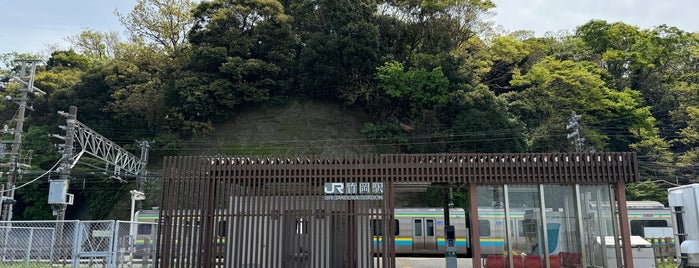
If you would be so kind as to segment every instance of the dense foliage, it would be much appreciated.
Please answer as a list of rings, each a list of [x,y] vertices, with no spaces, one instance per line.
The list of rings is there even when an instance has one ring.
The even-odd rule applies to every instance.
[[[79,107],[80,121],[127,147],[135,140],[154,140],[152,158],[181,153],[183,142],[198,134],[214,132],[217,124],[227,122],[245,109],[266,104],[282,104],[291,99],[304,98],[334,102],[364,111],[369,117],[362,131],[383,152],[418,153],[455,152],[537,152],[638,151],[643,184],[629,186],[629,199],[657,199],[665,195],[663,188],[674,183],[699,182],[699,35],[664,25],[645,30],[622,22],[590,21],[572,32],[537,38],[523,32],[496,35],[486,19],[495,5],[489,0],[428,1],[306,0],[212,0],[196,4],[189,1],[140,0],[132,13],[118,16],[132,35],[128,41],[119,41],[116,34],[88,30],[71,38],[73,49],[53,52],[37,73],[36,85],[48,94],[32,99],[35,110],[29,116],[31,137],[52,133],[61,120],[55,112],[73,105]],[[47,144],[33,140],[23,145],[43,155],[32,162],[35,169],[48,169],[58,157]],[[41,199],[31,192],[37,185],[22,192],[25,218],[48,217],[32,210]],[[113,201],[84,196],[95,209],[112,205]],[[2,102],[0,113],[9,119],[17,107]],[[11,60],[28,56],[6,52],[0,59],[11,67]],[[4,82],[2,95],[17,95],[16,86]],[[574,114],[579,115],[575,129],[567,128]],[[114,184],[105,189],[125,189]]]

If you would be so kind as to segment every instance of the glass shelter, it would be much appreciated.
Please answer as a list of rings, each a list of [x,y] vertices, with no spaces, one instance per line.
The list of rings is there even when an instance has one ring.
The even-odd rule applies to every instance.
[[[481,185],[477,187],[477,204],[481,254],[487,267],[621,267],[623,258],[620,248],[620,234],[614,196],[614,188],[607,185],[583,185],[575,184],[569,185],[547,184],[505,184],[503,185]]]

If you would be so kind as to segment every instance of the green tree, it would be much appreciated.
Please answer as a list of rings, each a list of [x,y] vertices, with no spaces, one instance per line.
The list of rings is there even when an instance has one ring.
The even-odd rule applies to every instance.
[[[130,13],[125,15],[115,12],[121,22],[131,33],[133,40],[145,40],[153,42],[173,58],[178,58],[186,47],[186,34],[190,29],[193,23],[193,18],[190,12],[195,5],[195,2],[190,0],[139,0],[136,5]]]
[[[67,51],[56,51],[52,52],[51,56],[46,63],[46,67],[49,71],[54,68],[73,69],[80,70],[84,70],[88,69],[93,66],[92,63],[88,57],[78,54],[72,50]]]
[[[690,135],[692,118],[691,107],[697,104],[692,101],[697,81],[699,41],[696,34],[687,33],[674,27],[661,25],[648,30],[643,30],[621,23],[609,23],[602,21],[592,21],[579,27],[576,33],[593,52],[590,58],[597,60],[606,72],[603,77],[607,84],[620,91],[630,89],[639,92],[641,98],[658,121],[659,130],[651,131],[638,131],[649,138],[630,146],[643,155],[644,167],[642,174],[653,178],[667,180],[695,178],[694,171],[687,167],[695,163],[691,152],[696,148],[696,144],[684,138]],[[673,159],[669,150],[673,151],[681,158]]]
[[[658,136],[655,122],[647,107],[642,106],[642,100],[637,92],[627,90],[619,92],[608,89],[601,77],[599,69],[593,64],[587,62],[559,61],[552,58],[547,58],[541,62],[535,64],[529,72],[523,75],[516,74],[511,82],[513,86],[526,88],[519,92],[508,95],[513,111],[529,127],[530,133],[561,135],[572,111],[583,115],[581,122],[581,131],[586,140],[587,145],[596,150],[624,151],[629,149],[629,145],[645,139]],[[537,136],[531,136],[532,149],[536,151],[546,148],[562,148],[545,144],[537,144]]]
[[[662,187],[657,183],[649,181],[645,181],[643,182],[635,183],[627,186],[626,189],[627,200],[642,201],[658,201],[666,205],[668,204],[667,189]]]
[[[456,153],[473,152],[501,153],[508,152],[524,152],[527,148],[524,125],[509,111],[505,100],[496,96],[489,90],[481,88],[470,91],[459,91],[449,94],[446,102],[438,106],[436,110],[437,125],[433,125],[433,131],[429,133],[433,141],[429,143],[433,149],[427,152],[452,152]],[[425,132],[417,125],[415,133]]]
[[[105,78],[110,72],[104,67],[96,67],[89,70],[80,76],[80,80],[76,83],[67,87],[57,87],[47,96],[48,100],[48,111],[67,111],[70,106],[74,106],[78,107],[78,112],[77,116],[78,120],[88,125],[102,134],[108,136],[112,133],[107,133],[106,130],[111,129],[114,123],[112,119],[112,114],[105,110],[107,103],[111,100],[111,96],[113,89],[106,83]]]
[[[400,120],[408,120],[415,117],[425,110],[430,110],[446,101],[447,93],[449,82],[441,71],[439,67],[429,71],[424,69],[412,70],[406,70],[402,64],[397,62],[388,62],[382,66],[377,68],[377,72],[376,76],[378,81],[377,89],[378,89],[377,97],[372,104],[377,106],[374,109],[380,117],[394,117]]]
[[[515,39],[513,35],[494,38],[489,49],[488,57],[481,59],[481,70],[474,70],[479,73],[480,82],[497,94],[499,94],[513,90],[510,82],[515,72],[527,57],[530,53],[523,41]]]
[[[173,79],[166,71],[178,68],[169,64],[174,61],[166,55],[143,44],[123,44],[115,58],[103,66],[104,76],[103,81],[108,88],[109,100],[104,104],[103,111],[110,112],[114,120],[121,126],[127,128],[148,131],[145,135],[149,136],[156,132],[164,130],[168,125],[165,118],[168,111],[166,97],[167,82]],[[142,137],[129,137],[133,139]]]
[[[285,14],[282,5],[276,1],[236,1],[221,0],[201,3],[194,11],[195,23],[188,37],[193,47],[191,56],[183,74],[175,83],[175,89],[168,96],[175,108],[172,112],[181,117],[192,126],[210,126],[212,122],[222,122],[231,117],[240,106],[247,104],[258,103],[284,96],[290,87],[293,39],[291,29],[291,18]]]
[[[589,59],[597,62],[607,73],[602,77],[609,87],[618,90],[629,88],[641,92],[646,105],[651,106],[653,115],[662,120],[664,125],[670,124],[668,113],[676,102],[667,97],[672,96],[669,91],[675,83],[684,81],[685,75],[696,73],[696,58],[691,56],[696,54],[699,41],[696,36],[673,27],[662,25],[649,30],[641,30],[636,27],[621,23],[608,23],[604,21],[592,21],[579,27],[576,33],[593,52]],[[665,137],[673,133],[663,133]]]
[[[474,48],[472,40],[480,34],[484,34],[490,30],[489,25],[484,18],[490,15],[495,6],[493,2],[488,0],[438,1],[414,1],[389,1],[385,4],[382,15],[394,17],[399,21],[404,22],[405,33],[403,39],[408,52],[405,59],[397,59],[409,67],[432,69],[441,67],[442,71],[449,80],[450,92],[459,89],[468,89],[473,82],[473,70],[463,67],[468,65]]]
[[[114,60],[105,66],[104,84],[110,88],[111,96],[104,110],[110,112],[122,127],[144,130],[143,132],[132,132],[127,135],[138,137],[151,137],[164,142],[160,146],[171,147],[179,143],[179,137],[200,130],[199,124],[191,124],[182,114],[180,103],[177,99],[177,79],[187,76],[182,70],[190,59],[190,48],[186,34],[192,29],[195,19],[192,12],[196,2],[188,0],[167,1],[155,0],[139,0],[133,10],[125,15],[116,13],[121,22],[131,33],[131,43],[117,45]],[[186,126],[198,125],[192,128]]]
[[[680,123],[674,125],[678,127],[678,133],[679,137],[675,142],[675,147],[679,154],[677,158],[677,168],[680,170],[674,175],[695,182],[699,181],[699,171],[696,164],[699,163],[699,84],[692,84],[682,83],[677,85],[673,90],[679,99],[679,107],[670,113],[674,122]]]
[[[81,32],[80,34],[72,36],[66,38],[81,54],[87,57],[98,61],[113,58],[116,54],[116,50],[120,42],[118,33],[114,32],[100,32],[88,29]]]
[[[294,18],[294,31],[300,37],[296,60],[297,78],[295,82],[299,86],[301,93],[312,98],[327,99],[336,99],[346,104],[364,103],[373,86],[373,80],[375,68],[380,65],[379,44],[379,29],[373,22],[376,3],[364,0],[316,1],[304,0],[292,5],[290,13]]]

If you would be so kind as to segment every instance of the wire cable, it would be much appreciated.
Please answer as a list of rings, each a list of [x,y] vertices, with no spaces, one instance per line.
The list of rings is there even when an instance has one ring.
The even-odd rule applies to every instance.
[[[14,187],[14,188],[1,191],[0,192],[0,193],[9,192],[18,189],[22,188],[34,182],[52,172],[55,167],[62,161],[60,160],[59,160],[48,170],[42,174],[35,178],[19,186]]]

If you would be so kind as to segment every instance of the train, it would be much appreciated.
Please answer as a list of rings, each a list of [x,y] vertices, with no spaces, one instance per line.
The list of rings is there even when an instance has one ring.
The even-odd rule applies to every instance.
[[[394,233],[395,253],[400,256],[438,255],[445,253],[444,208],[394,208]],[[645,227],[672,227],[671,211],[660,202],[652,201],[627,201],[629,224],[632,236],[646,237]],[[505,247],[505,237],[504,210],[500,208],[479,208],[479,243],[482,255],[502,254]],[[455,239],[456,253],[460,256],[471,257],[471,240],[469,236],[469,216],[463,208],[452,208],[449,212],[450,225],[455,226]],[[510,209],[510,227],[513,231],[511,236],[513,249],[523,249],[532,246],[527,238],[528,223],[534,212],[534,217],[538,217],[534,209]],[[136,211],[135,219],[139,222],[150,224],[138,227],[134,241],[136,246],[146,246],[154,241],[156,229],[149,226],[158,222],[159,211],[156,209]],[[381,219],[372,219],[370,224],[374,237],[374,245],[379,244],[383,229]],[[216,244],[223,245],[226,241],[226,221],[219,221],[215,227],[217,233]],[[564,231],[556,219],[557,213],[547,212],[551,219],[546,226],[550,234]],[[549,244],[549,253],[553,254],[559,250],[557,240]],[[194,220],[190,228],[200,228]]]
[[[443,208],[397,208],[394,210],[395,232],[395,253],[398,255],[429,255],[444,254],[445,250],[445,235],[444,231],[445,221]],[[469,253],[468,236],[469,236],[467,219],[465,209],[454,208],[449,210],[450,221],[449,224],[455,226],[455,238],[456,254],[465,255]]]
[[[644,228],[649,227],[672,228],[672,213],[670,208],[664,206],[661,202],[653,201],[627,201],[628,216],[631,234],[633,236],[638,236],[646,238],[648,237]]]
[[[424,255],[443,254],[445,246],[444,219],[444,210],[440,208],[395,208],[394,214],[395,253],[401,255]],[[158,223],[159,211],[158,209],[136,211],[135,218],[137,222],[148,223],[138,227],[134,239],[136,246],[144,246],[154,242],[153,238],[157,229],[150,227]],[[450,210],[450,225],[455,225],[455,243],[458,255],[467,255],[469,251],[468,240],[468,233],[466,213],[464,209],[454,208]],[[370,225],[374,246],[378,246],[381,242],[383,223],[382,219],[370,219]],[[217,233],[216,244],[224,244],[227,236],[225,232],[227,223],[222,220],[217,222],[215,229]],[[188,222],[188,228],[199,228],[197,220]]]

